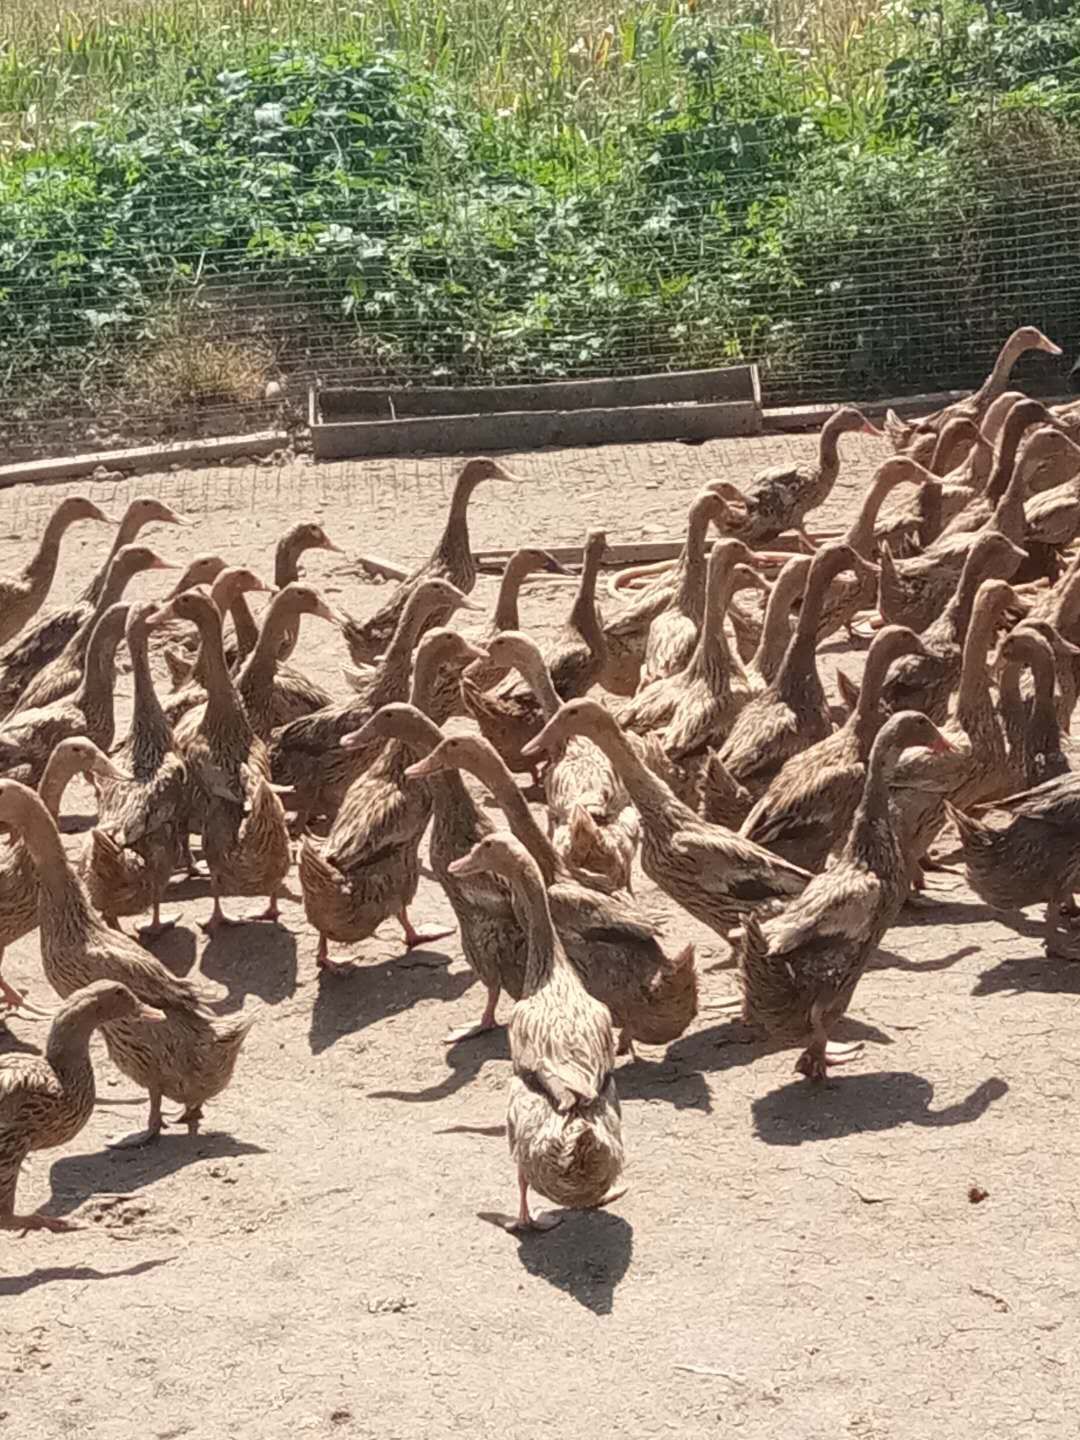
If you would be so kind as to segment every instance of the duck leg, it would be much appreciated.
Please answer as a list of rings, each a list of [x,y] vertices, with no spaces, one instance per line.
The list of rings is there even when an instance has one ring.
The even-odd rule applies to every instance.
[[[461,1027],[450,1031],[446,1037],[446,1044],[454,1044],[490,1031],[499,1028],[496,1018],[496,1009],[501,990],[499,984],[487,987],[487,998],[484,1011],[478,1023]]]
[[[856,1057],[863,1047],[861,1042],[852,1042],[848,1044],[837,1044],[830,1042],[823,1020],[824,1006],[815,1003],[811,1011],[811,1019],[813,1039],[796,1063],[795,1070],[815,1081],[825,1080],[828,1068],[848,1063]]]
[[[152,908],[152,917],[150,923],[138,928],[137,933],[140,939],[145,942],[154,940],[175,927],[180,918],[179,913],[163,919],[160,912],[161,897],[159,893],[155,893]]]
[[[10,1163],[6,1160],[0,1176],[0,1231],[7,1230],[26,1232],[33,1230],[43,1230],[60,1233],[81,1228],[76,1222],[37,1213],[21,1215],[14,1210],[18,1171],[28,1151],[24,1150],[12,1157]]]
[[[455,933],[453,928],[439,930],[417,931],[410,921],[407,911],[407,907],[403,906],[398,914],[398,919],[403,928],[407,950],[444,938]]]
[[[133,1133],[115,1142],[106,1142],[106,1148],[116,1150],[121,1149],[140,1148],[156,1141],[159,1137],[165,1122],[162,1113],[162,1096],[159,1090],[151,1089],[149,1093],[150,1107],[147,1126],[145,1130]]]
[[[504,1217],[501,1222],[510,1233],[526,1233],[534,1231],[545,1231],[555,1228],[564,1218],[563,1213],[557,1212],[534,1216],[530,1212],[528,1201],[528,1181],[520,1169],[518,1173],[519,1193],[519,1209],[516,1217]]]
[[[353,972],[357,967],[354,961],[336,961],[329,958],[328,938],[325,933],[320,932],[316,959],[317,967],[321,970],[334,974],[344,974]]]
[[[221,898],[215,883],[213,887],[213,909],[211,915],[207,921],[202,923],[201,927],[207,934],[212,934],[221,929],[234,927],[245,922],[226,916],[221,905]]]
[[[28,1003],[23,995],[15,989],[0,975],[0,1001],[2,1001],[4,1013],[17,1013],[26,1018],[35,1019],[49,1019],[53,1018],[53,1012],[40,1008]],[[0,947],[0,960],[3,955],[3,951]]]
[[[280,909],[276,889],[268,898],[267,906],[261,911],[252,914],[247,917],[248,921],[259,922],[280,923]]]

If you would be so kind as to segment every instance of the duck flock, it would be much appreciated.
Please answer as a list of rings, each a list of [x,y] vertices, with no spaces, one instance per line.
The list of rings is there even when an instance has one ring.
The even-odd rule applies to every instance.
[[[118,1144],[150,1144],[161,1130],[166,1099],[194,1135],[208,1103],[228,1087],[255,1015],[216,1016],[197,983],[174,976],[146,946],[173,923],[161,910],[176,877],[208,875],[213,900],[204,928],[280,922],[278,900],[294,867],[327,976],[356,963],[331,954],[396,917],[408,948],[438,937],[412,925],[423,844],[485,998],[477,1023],[447,1037],[455,1045],[496,1026],[503,991],[511,998],[508,1133],[520,1198],[507,1227],[546,1227],[559,1218],[531,1213],[529,1188],[566,1208],[605,1205],[618,1197],[624,1157],[616,1056],[677,1039],[698,1013],[695,950],[649,920],[633,896],[635,869],[732,947],[738,986],[729,1005],[749,1024],[802,1050],[796,1068],[813,1082],[858,1053],[829,1039],[877,944],[923,885],[932,846],[946,836],[973,889],[1004,925],[1026,906],[1045,905],[1047,953],[1080,959],[1072,892],[1080,859],[1080,789],[1066,739],[1080,681],[1080,557],[1068,554],[1080,529],[1080,406],[1051,409],[1008,388],[1013,364],[1027,350],[1061,353],[1038,329],[1022,328],[1007,340],[988,379],[975,394],[911,425],[886,415],[891,454],[876,470],[846,534],[813,538],[805,524],[838,479],[841,434],[876,430],[855,407],[839,408],[822,428],[817,462],[762,471],[743,486],[708,484],[689,507],[684,548],[674,564],[614,575],[602,612],[596,596],[607,536],[590,531],[566,624],[543,646],[520,629],[517,597],[528,575],[570,573],[545,549],[521,549],[508,561],[483,638],[466,638],[449,621],[477,605],[466,509],[477,484],[514,478],[497,461],[473,458],[460,469],[440,544],[371,617],[358,622],[297,578],[305,549],[339,549],[317,523],[297,524],[278,544],[273,588],[252,571],[200,554],[158,603],[126,604],[122,593],[135,573],[171,567],[138,538],[149,523],[186,523],[157,499],[137,498],[122,517],[110,557],[73,606],[41,615],[68,528],[109,518],[83,496],[59,504],[27,569],[0,585],[0,947],[37,930],[44,977],[61,1001],[56,1009],[36,1005],[0,977],[0,1007],[50,1026],[45,1054],[0,1058],[0,1228],[61,1230],[71,1222],[16,1210],[18,1172],[29,1151],[68,1143],[95,1104],[89,1038],[99,1027],[114,1064],[148,1093],[148,1127]],[[327,693],[294,660],[304,615],[337,627],[349,655],[342,694]],[[97,822],[73,855],[58,825],[65,787],[83,774],[97,792]],[[866,652],[860,685],[841,672],[831,702],[818,673],[818,645],[841,633]],[[135,700],[128,734],[116,736],[113,681],[121,642],[130,656]],[[502,812],[497,825],[473,796],[478,781]],[[240,895],[266,902],[248,921],[233,911]],[[257,626],[246,597],[272,592]]]

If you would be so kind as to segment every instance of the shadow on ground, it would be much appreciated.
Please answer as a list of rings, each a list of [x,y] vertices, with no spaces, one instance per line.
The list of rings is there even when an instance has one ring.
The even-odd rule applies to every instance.
[[[361,959],[354,970],[339,974],[319,972],[309,1032],[311,1054],[320,1054],[347,1036],[409,1010],[420,1001],[432,999],[451,1001],[460,997],[473,982],[474,976],[465,968],[451,973],[449,956],[437,950],[418,947],[409,953],[367,964]]]
[[[633,1251],[633,1229],[624,1218],[607,1210],[565,1211],[565,1218],[557,1228],[544,1232],[527,1232],[518,1236],[507,1235],[507,1241],[516,1240],[520,1260],[525,1270],[572,1297],[580,1305],[598,1315],[612,1314],[615,1291],[628,1270]],[[502,1217],[482,1211],[480,1217],[498,1226]]]
[[[751,1103],[755,1135],[768,1145],[793,1146],[867,1132],[881,1132],[907,1125],[935,1128],[975,1123],[1009,1090],[1005,1081],[996,1076],[984,1081],[964,1099],[937,1111],[931,1109],[935,1089],[923,1076],[908,1072],[881,1072],[863,1075],[851,1075],[816,1085],[800,1078]]]
[[[67,1215],[96,1195],[132,1195],[182,1169],[205,1160],[266,1153],[261,1147],[226,1134],[214,1132],[194,1137],[183,1134],[163,1134],[156,1142],[141,1149],[114,1151],[106,1150],[62,1157],[53,1164],[50,1172],[51,1200],[43,1209],[50,1215]]]

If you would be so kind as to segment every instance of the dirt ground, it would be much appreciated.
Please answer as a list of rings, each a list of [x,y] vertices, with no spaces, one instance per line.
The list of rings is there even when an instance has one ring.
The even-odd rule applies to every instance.
[[[1080,1269],[1076,1256],[1078,1148],[1073,1128],[1080,967],[1044,959],[1034,923],[1021,935],[993,921],[956,876],[931,877],[936,904],[904,914],[864,979],[841,1037],[867,1039],[861,1062],[820,1088],[793,1075],[794,1051],[763,1046],[709,1009],[734,989],[725,946],[642,880],[638,891],[674,946],[694,938],[703,975],[701,1016],[679,1042],[619,1064],[630,1191],[611,1211],[577,1215],[546,1236],[515,1240],[479,1216],[512,1207],[516,1193],[503,1130],[508,1053],[503,1033],[447,1049],[442,1038],[483,1006],[455,938],[404,957],[394,924],[360,948],[363,963],[351,976],[317,976],[314,939],[297,902],[286,903],[282,927],[254,926],[207,942],[195,925],[211,907],[204,888],[182,891],[183,925],[156,950],[178,973],[200,973],[228,1013],[258,997],[265,1005],[230,1089],[208,1109],[206,1132],[194,1141],[172,1131],[146,1152],[105,1152],[104,1140],[142,1126],[144,1099],[95,1046],[100,1107],[69,1149],[38,1154],[24,1172],[20,1200],[82,1221],[79,1233],[0,1239],[0,1434],[35,1437],[377,1436],[384,1440],[426,1437],[737,1436],[810,1440],[1074,1436]],[[442,524],[453,461],[211,468],[88,488],[114,514],[136,493],[157,493],[198,522],[191,532],[155,527],[146,534],[171,559],[211,550],[271,573],[274,541],[296,519],[316,516],[343,547],[413,562],[427,553]],[[618,541],[672,534],[701,482],[814,450],[811,436],[512,456],[521,484],[482,486],[471,509],[475,546],[574,541],[599,523]],[[4,570],[16,568],[60,491],[26,488],[0,494]],[[306,573],[339,603],[363,615],[386,594],[313,552]],[[881,442],[845,438],[846,469],[820,523],[848,518]],[[76,593],[110,537],[82,524],[67,539],[57,599]],[[336,684],[345,649],[331,629],[307,620],[297,659]],[[5,975],[39,1002],[50,1003],[32,935],[4,956]],[[551,585],[527,592],[523,617],[538,633],[560,621],[570,592]],[[16,1019],[0,1029],[0,1051],[40,1046],[44,1027]],[[413,918],[428,925],[452,914],[437,887],[423,881]],[[69,828],[88,823],[88,791],[70,791]],[[165,576],[145,576],[131,591],[160,594]],[[131,694],[126,674],[120,678],[121,737]],[[481,578],[476,598],[491,601],[496,582]]]

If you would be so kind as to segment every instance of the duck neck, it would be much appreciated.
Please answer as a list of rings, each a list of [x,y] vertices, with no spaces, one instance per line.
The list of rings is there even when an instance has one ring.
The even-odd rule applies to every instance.
[[[538,655],[523,660],[517,667],[535,695],[546,723],[559,709],[561,702],[553,684],[550,672],[542,657]]]
[[[985,490],[985,498],[995,507],[1005,494],[1014,476],[1016,455],[1025,428],[1014,422],[1011,414],[1006,420],[1001,436],[994,465]]]
[[[885,719],[879,703],[884,679],[894,656],[876,653],[872,647],[868,653],[857,701],[849,722],[856,739],[860,755],[866,757]]]
[[[244,593],[240,592],[235,595],[228,606],[232,618],[238,654],[242,657],[250,655],[258,643],[259,631]]]
[[[680,823],[692,813],[675,795],[668,785],[642,761],[622,730],[613,723],[588,731],[588,737],[607,757],[622,781],[645,826],[654,830],[668,829],[673,821]]]
[[[844,537],[844,543],[863,558],[869,560],[872,555],[877,520],[884,500],[899,482],[886,473],[873,478],[865,495],[857,517]]]
[[[527,849],[539,867],[546,884],[552,884],[561,869],[555,850],[535,820],[529,807],[516,783],[500,761],[497,765],[492,757],[485,755],[482,761],[478,759],[473,772],[490,791],[503,811],[512,832]]]
[[[753,659],[753,666],[761,677],[769,683],[778,669],[791,637],[791,609],[802,582],[793,578],[787,582],[782,572],[773,587],[766,604],[758,646]]]
[[[991,523],[993,527],[1005,535],[1016,544],[1024,538],[1025,522],[1024,502],[1026,487],[1022,470],[1014,464],[1011,469],[1007,485],[996,504]]]
[[[874,860],[885,837],[895,848],[894,827],[889,795],[888,777],[898,753],[897,748],[877,742],[870,751],[863,790],[846,847],[846,853],[861,856],[875,870],[879,869]]]
[[[50,517],[35,553],[23,571],[23,579],[35,593],[45,594],[51,586],[56,572],[61,541],[70,523],[63,514],[56,512]]]
[[[288,628],[296,623],[296,609],[291,596],[279,592],[267,609],[253,646],[244,663],[244,675],[247,680],[257,686],[262,687],[272,684],[278,665],[284,637]]]
[[[200,636],[200,658],[207,695],[206,708],[206,722],[211,725],[240,724],[246,732],[249,726],[245,710],[236,690],[225,657],[220,618],[216,613],[200,615],[198,625]]]
[[[300,555],[306,547],[298,544],[296,539],[291,535],[287,535],[279,542],[275,554],[274,581],[276,587],[279,591],[284,589],[288,584],[297,582],[299,578],[298,563]]]
[[[969,626],[964,646],[956,707],[956,718],[962,727],[970,732],[972,725],[985,717],[991,705],[987,660],[988,651],[993,639],[997,616],[996,606],[984,605],[976,608]]]
[[[839,453],[839,438],[848,428],[848,421],[841,411],[828,419],[821,431],[819,439],[818,467],[823,477],[827,477],[834,481],[839,473],[840,458]]]
[[[408,675],[413,651],[421,632],[431,619],[431,605],[421,591],[414,591],[410,596],[400,616],[389,645],[379,668],[380,678],[387,677],[399,678]],[[403,680],[402,689],[407,689]]]
[[[507,562],[499,587],[493,618],[493,625],[496,632],[519,629],[519,595],[524,580],[531,568],[529,557],[516,552]]]
[[[774,687],[784,699],[801,691],[801,699],[810,691],[815,697],[823,696],[816,666],[817,633],[825,593],[836,571],[824,565],[814,565],[811,569],[797,622],[775,678]]]
[[[68,758],[59,749],[55,749],[49,758],[37,788],[38,797],[54,821],[58,820],[63,796],[75,772]]]
[[[148,633],[141,623],[128,630],[127,638],[133,673],[133,706],[131,726],[131,746],[137,751],[147,747],[157,753],[163,753],[171,742],[171,730],[153,683],[149,655]]]
[[[84,935],[95,927],[95,916],[85,892],[66,855],[58,828],[41,797],[24,800],[25,811],[16,824],[35,866],[40,888],[53,902],[48,911],[67,934]],[[43,906],[40,913],[43,917],[48,912]]]
[[[543,878],[533,867],[517,866],[510,880],[514,912],[519,924],[529,938],[524,980],[524,992],[526,996],[536,993],[550,976],[556,962],[556,938]]]
[[[1056,665],[1052,655],[1048,655],[1040,651],[1032,655],[1028,661],[1032,674],[1033,692],[1032,717],[1032,731],[1039,736],[1045,746],[1045,737],[1060,742],[1060,730],[1055,702]]]
[[[459,475],[455,483],[446,523],[435,552],[437,556],[454,570],[467,561],[468,567],[472,565],[471,543],[468,525],[468,508],[471,497],[480,481],[466,471]]]
[[[122,636],[126,615],[121,613],[116,616],[103,619],[95,626],[87,647],[85,665],[82,679],[74,697],[78,704],[113,711],[115,656]]]
[[[89,1055],[89,1048],[91,1037],[99,1022],[96,1007],[84,1004],[73,1005],[69,1002],[63,1006],[51,1025],[47,1042],[45,1058],[65,1090],[88,1091],[92,1097],[95,1090],[95,1078]]]
[[[724,626],[724,621],[736,583],[735,567],[737,563],[733,557],[730,563],[717,563],[711,569],[702,627],[693,653],[687,667],[689,674],[704,679],[714,693],[730,682],[733,661]]]
[[[683,613],[700,625],[706,602],[706,569],[705,542],[711,513],[709,504],[698,501],[690,509],[683,560],[678,579],[678,586],[675,605]]]
[[[586,547],[578,590],[568,620],[568,626],[582,637],[591,650],[595,652],[604,648],[605,640],[596,605],[596,584],[602,558],[602,547],[590,545]]]
[[[103,565],[89,583],[79,597],[81,602],[97,606],[112,574],[114,561],[119,551],[136,538],[140,527],[136,518],[128,514],[124,516],[118,528],[113,544]]]
[[[998,353],[991,371],[980,387],[976,397],[984,408],[1005,391],[1015,364],[1027,347],[1022,338],[1013,333],[1005,342]]]

